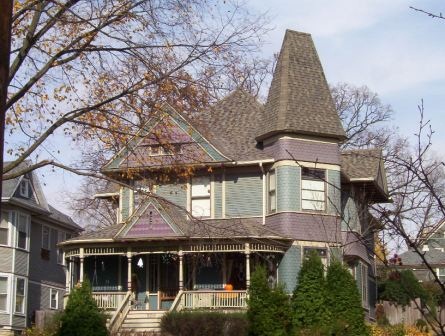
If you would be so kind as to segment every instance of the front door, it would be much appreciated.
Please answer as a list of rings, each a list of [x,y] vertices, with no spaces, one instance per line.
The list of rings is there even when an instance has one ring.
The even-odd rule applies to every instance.
[[[145,255],[140,255],[133,258],[132,263],[132,292],[134,293],[136,302],[134,308],[142,310],[146,309],[146,305],[148,301],[146,294],[146,272],[147,264]]]

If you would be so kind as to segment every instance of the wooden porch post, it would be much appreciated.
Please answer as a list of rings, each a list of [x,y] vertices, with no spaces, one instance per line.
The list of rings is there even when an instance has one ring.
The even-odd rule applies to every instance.
[[[184,277],[183,262],[183,257],[184,255],[182,249],[178,251],[179,261],[179,290],[183,290]]]
[[[129,292],[131,292],[132,288],[132,256],[131,249],[130,246],[127,250],[127,262],[128,266],[127,283],[127,287]]]
[[[80,249],[80,254],[79,258],[80,263],[79,278],[79,282],[82,283],[83,283],[84,279],[84,249],[82,246]]]
[[[246,289],[249,289],[250,285],[250,245],[249,243],[245,243],[245,247],[246,263]]]
[[[70,291],[70,281],[71,277],[70,270],[70,263],[69,259],[66,259],[65,256],[65,252],[63,252],[64,267],[66,284],[65,291],[65,293],[69,293]]]

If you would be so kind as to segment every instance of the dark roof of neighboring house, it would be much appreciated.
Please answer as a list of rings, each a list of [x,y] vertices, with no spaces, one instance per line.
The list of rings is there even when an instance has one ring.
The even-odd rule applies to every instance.
[[[400,256],[403,266],[415,266],[420,268],[424,264],[418,253],[412,250],[410,250],[401,254]],[[431,265],[445,265],[445,253],[438,249],[430,248],[429,251],[423,251],[420,253],[424,253],[427,261]]]
[[[7,180],[3,180],[2,183],[2,198],[8,198],[13,197],[13,196],[22,177],[20,176],[15,178]],[[17,167],[13,169],[12,169],[10,173],[14,173],[28,166],[29,165],[29,161],[24,161]],[[12,162],[13,161],[5,161],[3,166],[6,166]]]
[[[310,34],[287,30],[284,39],[274,73],[265,108],[265,117],[262,127],[258,132],[256,138],[261,140],[273,134],[287,132],[331,137],[342,140],[346,138],[342,125],[334,105],[330,92],[319,58]]]
[[[55,208],[51,205],[48,205],[49,207],[50,212],[49,217],[54,220],[68,225],[71,226],[79,231],[83,231],[83,228],[78,225],[71,217],[63,213]]]
[[[242,161],[264,159],[269,158],[262,150],[256,147],[257,143],[255,139],[259,126],[263,124],[264,114],[264,107],[249,93],[240,89],[238,89],[233,92],[217,103],[207,112],[199,114],[191,120],[194,126],[213,144],[224,154],[233,160]]]

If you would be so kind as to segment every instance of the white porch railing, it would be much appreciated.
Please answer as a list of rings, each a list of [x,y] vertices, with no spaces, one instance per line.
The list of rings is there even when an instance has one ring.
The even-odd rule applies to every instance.
[[[107,324],[108,329],[110,333],[111,334],[112,334],[118,331],[127,315],[130,309],[131,305],[131,294],[130,292],[126,292],[123,299],[122,300],[111,318]]]
[[[243,309],[247,308],[247,292],[244,290],[235,290],[231,291],[221,290],[211,290],[207,291],[201,290],[196,291],[184,291],[179,293],[177,298],[172,306],[171,310],[175,310],[177,311],[185,309]]]
[[[97,304],[100,309],[107,310],[116,310],[126,295],[128,293],[124,292],[93,292],[92,295]]]

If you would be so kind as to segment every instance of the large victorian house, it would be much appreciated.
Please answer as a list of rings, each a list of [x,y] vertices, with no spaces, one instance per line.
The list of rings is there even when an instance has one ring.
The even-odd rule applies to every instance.
[[[110,329],[119,329],[156,327],[156,317],[168,310],[204,308],[213,309],[244,309],[251,273],[259,263],[267,266],[270,284],[281,283],[290,294],[295,287],[300,266],[308,251],[317,251],[327,265],[332,258],[341,258],[350,266],[362,294],[364,308],[372,319],[376,295],[372,219],[368,212],[368,204],[387,201],[385,173],[379,150],[341,152],[339,146],[346,137],[336,110],[311,35],[287,30],[266,102],[264,106],[248,93],[238,89],[208,110],[196,115],[180,113],[166,104],[152,117],[129,143],[103,167],[103,174],[122,181],[119,190],[98,195],[118,204],[118,219],[115,225],[79,236],[62,244],[68,266],[67,289],[88,277],[100,307],[111,310]]]

